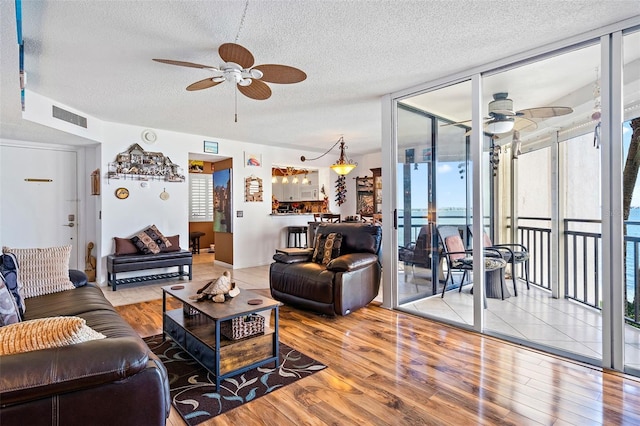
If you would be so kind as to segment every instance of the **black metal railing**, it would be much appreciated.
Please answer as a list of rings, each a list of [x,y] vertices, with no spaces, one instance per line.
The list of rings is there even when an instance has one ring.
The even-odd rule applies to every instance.
[[[602,296],[601,275],[600,277],[601,263],[600,255],[601,249],[601,220],[575,219],[564,219],[564,289],[565,297],[595,308],[600,309],[600,303]]]
[[[560,284],[564,290],[564,297],[596,309],[601,309],[602,291],[601,262],[602,245],[601,220],[568,218],[563,220],[562,251],[562,258],[558,260],[563,271]],[[552,277],[552,240],[551,217],[518,217],[517,243],[523,244],[529,251],[529,277],[531,284],[551,291]],[[625,221],[626,233],[624,237],[625,247],[624,270],[625,274],[626,322],[640,326],[640,297],[634,297],[640,294],[640,221]],[[411,241],[415,242],[421,227],[428,223],[427,216],[411,216]],[[522,262],[513,273],[520,279],[525,279],[525,267]],[[447,221],[464,221],[464,216],[446,216]],[[399,235],[403,235],[403,223],[399,221]]]
[[[519,225],[517,228],[518,240],[515,242],[525,246],[529,252],[529,276],[530,282],[543,288],[547,289],[551,289],[551,230],[550,226],[551,218],[537,217],[519,217],[519,221],[525,221],[531,225]],[[521,279],[525,279],[525,263],[520,263],[516,271],[511,272]]]
[[[601,221],[589,219],[564,219],[563,244],[563,259],[559,260],[564,271],[561,277],[565,297],[596,309],[601,309],[602,291],[601,260],[602,246]],[[550,223],[550,218],[528,217],[520,217],[519,221],[537,221],[537,226],[518,226],[519,242],[528,247],[530,253],[531,283],[550,290],[551,276],[551,231],[548,226],[538,225],[546,222]],[[625,300],[626,308],[625,316],[628,323],[640,326],[640,298],[635,296],[640,293],[640,221],[625,221],[626,231],[624,238],[625,248],[624,271]],[[524,279],[521,267],[517,276]]]

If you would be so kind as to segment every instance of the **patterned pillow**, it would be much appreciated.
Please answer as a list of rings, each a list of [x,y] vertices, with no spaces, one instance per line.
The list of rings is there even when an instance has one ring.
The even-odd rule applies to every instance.
[[[342,233],[330,233],[325,235],[318,235],[316,239],[316,243],[312,259],[312,261],[323,265],[326,265],[333,259],[340,256],[340,251],[342,240]]]
[[[5,326],[0,328],[0,355],[6,355],[50,348],[60,347],[105,338],[103,334],[97,332],[86,325],[86,321],[82,318],[76,317],[60,317],[35,319]]]
[[[6,286],[4,280],[0,274],[0,327],[20,322],[20,316],[17,304],[12,294]]]
[[[151,225],[131,238],[131,240],[138,249],[141,252],[145,254],[158,254],[161,250],[172,246],[171,242],[159,231],[155,225]]]
[[[74,289],[75,287],[69,278],[69,260],[72,248],[71,244],[66,246],[43,248],[11,248],[3,247],[3,253],[13,253],[17,259],[20,267],[18,270],[18,279],[21,281],[24,288],[24,299],[67,290]]]

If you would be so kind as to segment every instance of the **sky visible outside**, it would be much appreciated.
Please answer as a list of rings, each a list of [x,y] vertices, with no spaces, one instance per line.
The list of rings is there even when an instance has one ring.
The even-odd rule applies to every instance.
[[[464,173],[459,172],[465,168],[460,166],[460,162],[441,163],[437,163],[438,191],[437,195],[438,209],[449,208],[465,208],[466,199],[465,184]],[[417,163],[410,166],[411,174],[411,197],[413,210],[426,210],[428,206],[428,177],[429,167],[427,163]],[[623,146],[625,157],[629,147],[632,132],[629,120],[623,124]],[[636,185],[632,201],[632,207],[640,207],[640,180]],[[404,164],[397,164],[397,183],[403,186]],[[401,208],[404,204],[403,193],[400,189],[398,193],[397,206]]]

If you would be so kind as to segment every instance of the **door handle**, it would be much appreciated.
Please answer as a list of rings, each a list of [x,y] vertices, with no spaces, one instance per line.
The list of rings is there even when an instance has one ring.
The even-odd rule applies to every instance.
[[[66,226],[71,228],[75,226],[74,223],[68,223],[70,224],[63,225],[61,226]]]

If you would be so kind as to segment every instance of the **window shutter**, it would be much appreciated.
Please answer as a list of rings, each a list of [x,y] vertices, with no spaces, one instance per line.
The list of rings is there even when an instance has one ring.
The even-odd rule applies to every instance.
[[[213,221],[213,179],[212,175],[206,174],[195,174],[191,173],[189,177],[190,200],[189,204],[190,208],[190,222],[209,222]]]

